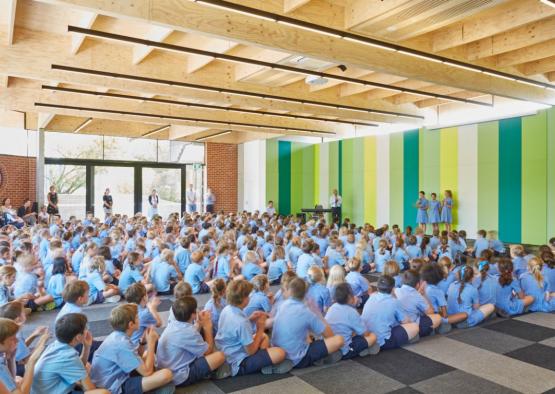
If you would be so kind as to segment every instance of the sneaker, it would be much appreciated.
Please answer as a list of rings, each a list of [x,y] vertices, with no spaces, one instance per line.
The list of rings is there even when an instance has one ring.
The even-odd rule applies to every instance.
[[[226,362],[224,362],[214,373],[213,375],[215,379],[219,380],[220,379],[224,379],[230,376],[231,376],[231,369],[230,365]]]
[[[43,306],[44,311],[50,311],[56,309],[56,303],[53,301],[51,301]]]
[[[415,337],[409,340],[409,344],[413,344],[418,342],[420,340],[420,336],[417,334]]]
[[[293,368],[293,364],[292,361],[286,359],[282,362],[278,364],[264,367],[261,371],[261,373],[266,375],[275,374],[283,374],[287,373]]]
[[[369,355],[375,355],[379,353],[380,349],[380,347],[378,343],[374,343],[374,344],[366,349],[365,349],[359,353],[360,358],[361,357],[365,357]]]
[[[330,354],[326,357],[323,359],[323,363],[327,365],[333,364],[336,363],[342,359],[342,355],[341,351],[337,351],[335,352]]]
[[[116,303],[120,301],[121,300],[121,296],[119,295],[115,295],[110,297],[105,298],[105,303]]]
[[[457,324],[456,327],[456,328],[461,329],[468,328],[469,326],[468,322],[466,320],[462,322]]]
[[[451,324],[447,323],[441,323],[439,327],[437,328],[437,332],[440,334],[445,334],[451,331],[452,327]]]

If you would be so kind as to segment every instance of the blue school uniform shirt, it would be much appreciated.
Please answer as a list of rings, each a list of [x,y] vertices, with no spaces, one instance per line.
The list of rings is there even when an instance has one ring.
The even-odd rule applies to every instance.
[[[489,247],[489,241],[484,238],[478,237],[480,238],[477,238],[474,245],[475,257],[478,258],[481,256],[482,251],[488,249]]]
[[[253,331],[252,326],[244,312],[238,307],[232,305],[228,305],[221,311],[218,327],[218,331],[215,340],[217,347],[225,354],[226,360],[230,365],[233,377],[238,373],[241,362],[248,356],[245,347],[249,346],[253,341]]]
[[[191,263],[187,268],[185,273],[184,280],[191,285],[193,294],[198,294],[201,290],[201,285],[205,277],[205,273],[201,265],[195,263]]]
[[[479,303],[479,294],[477,289],[469,283],[466,283],[463,290],[461,294],[461,303],[459,304],[458,300],[461,283],[457,281],[457,282],[452,283],[449,287],[447,295],[447,311],[449,315],[457,313],[466,313],[470,316],[474,310],[474,305]]]
[[[309,286],[306,296],[307,300],[312,300],[319,309],[322,314],[326,310],[332,303],[330,292],[327,287],[319,283],[316,283]]]
[[[553,268],[548,267],[550,266],[544,265],[543,270],[542,268],[542,273],[547,284],[548,284],[547,289],[548,292],[555,292],[555,267]]]
[[[418,258],[422,257],[422,252],[420,248],[416,245],[410,245],[406,247],[406,251],[409,256],[410,259]]]
[[[274,249],[274,245],[268,242],[263,244],[262,246],[262,250],[264,258],[265,261],[270,257]]]
[[[315,237],[314,239],[317,244],[319,245],[320,253],[320,257],[324,257],[328,246],[328,242],[327,239],[319,237]]]
[[[510,315],[518,314],[522,313],[524,309],[524,305],[523,301],[519,299],[518,295],[522,290],[520,284],[518,280],[514,279],[511,283],[505,286],[501,286],[500,282],[496,280],[496,291],[495,306],[500,309],[501,309]]]
[[[255,276],[263,273],[262,268],[258,265],[254,263],[250,262],[242,266],[242,274],[245,278],[245,279],[249,281]]]
[[[447,306],[447,302],[445,294],[442,289],[441,289],[436,285],[428,284],[426,287],[426,295],[435,313],[439,313],[441,308]]]
[[[71,263],[73,271],[74,272],[79,273],[80,269],[81,263],[84,257],[84,253],[82,249],[78,249],[72,256]]]
[[[342,354],[345,355],[349,352],[352,341],[353,334],[358,335],[363,335],[367,331],[361,317],[356,310],[356,309],[349,305],[335,303],[328,310],[325,317],[334,334],[343,336],[344,344],[341,349]]]
[[[383,272],[384,267],[385,263],[391,259],[391,255],[389,251],[385,250],[382,255],[380,252],[376,252],[375,257],[376,271],[380,273]]]
[[[220,306],[218,307],[215,303],[213,298],[210,298],[205,305],[203,310],[205,310],[210,311],[211,315],[211,319],[213,324],[213,331],[214,335],[216,334],[219,322],[220,315],[223,309],[227,304],[225,298],[221,298],[220,301]]]
[[[140,282],[144,279],[142,274],[140,272],[139,268],[132,268],[128,263],[124,268],[120,276],[118,285],[121,294],[125,294],[125,292],[131,285],[135,283]]]
[[[98,387],[102,387],[108,389],[113,394],[120,394],[122,391],[122,385],[129,377],[131,372],[137,368],[142,364],[142,360],[138,354],[136,348],[125,333],[120,331],[115,331],[106,337],[94,354],[92,364],[90,376],[93,383]]]
[[[487,275],[485,280],[482,282],[480,275],[473,280],[472,285],[478,289],[479,297],[479,301],[480,305],[489,304],[489,303],[494,304],[496,297],[496,283],[498,278]]]
[[[328,252],[327,250],[326,255],[328,258],[328,268],[330,269],[335,265],[340,265],[344,266],[345,262],[345,260],[343,256],[335,249],[328,248]]]
[[[405,313],[413,322],[418,323],[420,322],[420,316],[427,313],[426,312],[429,306],[428,303],[422,295],[414,288],[410,286],[404,284],[399,288],[395,289],[395,293],[397,298],[400,302]]]
[[[347,243],[349,242],[345,243],[345,250],[347,258],[349,258],[349,259],[354,257],[356,252],[356,245],[353,243]]]
[[[46,257],[48,253],[49,247],[49,240],[42,238],[39,245],[39,257],[42,262]]]
[[[17,387],[16,383],[7,365],[7,361],[5,357],[1,357],[3,358],[0,358],[0,380],[4,385],[9,392],[10,392],[14,391]]]
[[[363,296],[363,295],[368,293],[369,286],[368,281],[358,272],[352,271],[347,274],[345,278],[346,282],[350,284],[354,296],[359,297]]]
[[[66,282],[65,275],[61,273],[52,276],[48,283],[47,289],[48,294],[53,296],[56,307],[60,307],[63,302],[62,291],[63,293],[64,287]]]
[[[428,244],[432,250],[435,250],[440,244],[440,239],[438,237],[434,236],[432,237],[431,238],[429,244]]]
[[[515,257],[513,260],[513,275],[517,278],[524,273],[527,272],[527,262],[525,258],[523,257]]]
[[[244,308],[244,312],[247,317],[251,316],[255,311],[262,311],[268,313],[271,311],[272,306],[268,296],[264,293],[259,291],[253,291],[249,297],[249,301],[248,305]]]
[[[16,362],[18,362],[28,357],[31,353],[31,352],[30,348],[26,345],[25,340],[23,334],[20,330],[16,335],[17,341],[18,339],[15,357]]]
[[[135,249],[136,245],[135,239],[131,238],[129,239],[128,239],[125,245],[125,249],[127,252],[131,252]]]
[[[87,377],[87,372],[76,349],[69,345],[55,340],[45,350],[39,359],[35,367],[31,393],[36,394],[48,393],[49,394],[65,394],[73,391],[74,385]]]
[[[67,302],[64,305],[58,313],[55,320],[57,321],[58,320],[63,316],[70,313],[83,313],[83,308],[75,304]]]
[[[36,294],[38,285],[38,279],[37,275],[31,272],[18,271],[16,275],[16,280],[14,284],[14,294],[16,298],[21,296],[27,293]]]
[[[277,259],[277,260],[270,262],[268,272],[268,278],[270,282],[273,282],[279,279],[284,273],[288,271],[288,269],[287,262],[283,259]]]
[[[505,253],[505,247],[502,241],[498,240],[491,240],[489,243],[489,247],[495,251],[496,252],[501,253]]]
[[[411,259],[405,250],[401,248],[396,248],[393,254],[393,259],[397,262],[400,267],[404,267],[407,262]]]
[[[15,299],[10,289],[10,288],[5,285],[0,285],[0,306],[1,306]]]
[[[216,262],[216,265],[214,278],[221,278],[225,280],[229,279],[230,277],[230,256],[228,255],[219,255]]]
[[[300,248],[296,246],[292,246],[289,251],[288,254],[290,262],[291,260],[292,268],[296,270],[297,263],[299,258],[303,253],[301,249]]]
[[[99,292],[104,291],[105,285],[104,281],[101,274],[96,270],[88,273],[84,280],[88,283],[89,287],[89,302],[90,304],[94,303],[97,298]]]
[[[379,293],[375,293],[370,296],[363,309],[361,317],[366,327],[366,330],[374,333],[377,337],[377,342],[381,347],[391,336],[391,329],[401,324],[405,318],[405,314],[400,301],[395,298],[390,294]]]
[[[532,312],[550,312],[555,310],[555,298],[551,298],[550,300],[546,300],[547,283],[544,279],[543,286],[540,286],[532,274],[528,272],[525,273],[520,276],[520,284],[523,290],[526,295],[530,295],[534,297],[534,302],[529,306],[528,310]]]
[[[166,292],[170,290],[170,281],[173,279],[177,279],[177,273],[174,267],[164,261],[158,261],[151,264],[150,276],[155,288],[158,292]],[[202,271],[202,268],[198,264],[194,264],[197,265]]]
[[[306,280],[308,277],[308,271],[311,266],[315,265],[315,261],[312,255],[305,253],[303,253],[298,259],[296,267],[296,272],[298,277]]]
[[[134,345],[138,345],[144,333],[149,326],[154,326],[158,323],[148,308],[138,305],[139,327],[131,336],[130,340]]]
[[[277,312],[274,320],[272,336],[272,345],[280,347],[286,352],[286,358],[292,361],[293,365],[297,365],[303,358],[306,355],[309,345],[306,340],[309,333],[317,335],[321,335],[324,331],[326,327],[325,323],[310,310],[303,302],[296,299],[290,298],[284,302]]]
[[[446,295],[447,295],[448,289],[451,284],[455,281],[456,281],[456,275],[454,271],[450,271],[447,276],[447,277],[441,280],[437,285],[437,287],[441,289],[444,293]]]
[[[195,327],[195,326],[187,322],[182,322],[175,320],[168,324],[161,336],[158,342],[156,355],[158,368],[167,368],[171,370],[173,374],[173,383],[176,385],[183,383],[188,379],[190,371],[190,365],[197,359],[204,356],[204,354],[208,349],[208,345]]]

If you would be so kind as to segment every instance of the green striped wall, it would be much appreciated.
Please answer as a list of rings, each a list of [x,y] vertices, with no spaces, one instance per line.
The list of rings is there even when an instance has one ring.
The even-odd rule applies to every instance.
[[[284,214],[297,213],[300,209],[320,203],[326,206],[332,189],[337,188],[343,197],[343,215],[359,225],[365,222],[377,224],[378,206],[377,194],[383,188],[387,188],[387,212],[380,212],[380,218],[387,218],[390,224],[415,225],[418,191],[436,192],[441,200],[447,188],[453,192],[455,202],[454,219],[455,228],[461,216],[471,238],[478,229],[497,230],[503,241],[542,244],[555,235],[555,107],[532,116],[520,117],[472,125],[434,130],[421,129],[379,137],[373,136],[312,145],[272,140],[267,141],[266,190],[267,199],[273,199],[279,212]],[[381,162],[377,160],[378,138],[387,138],[386,152],[380,152]],[[465,196],[461,202],[458,198],[459,189]],[[474,196],[471,201],[465,201],[469,196]],[[467,140],[464,133],[471,133]]]

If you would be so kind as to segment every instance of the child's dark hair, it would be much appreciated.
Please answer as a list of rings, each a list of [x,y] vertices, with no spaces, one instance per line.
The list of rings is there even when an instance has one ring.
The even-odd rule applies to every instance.
[[[55,326],[55,336],[59,342],[67,344],[71,342],[76,336],[85,332],[87,325],[88,321],[87,317],[83,314],[79,313],[70,313],[61,317],[56,321]]]
[[[291,297],[301,301],[305,299],[304,298],[306,294],[307,289],[307,285],[305,281],[303,279],[299,278],[295,278],[289,283],[288,288]]]
[[[555,268],[555,258],[554,254],[550,251],[544,251],[546,252],[542,252],[540,256],[543,262],[551,269]]]
[[[511,259],[507,258],[501,258],[498,263],[498,269],[500,274],[499,279],[499,284],[504,287],[512,283],[513,279],[513,264]]]
[[[141,282],[137,282],[129,286],[125,292],[125,298],[127,302],[131,303],[140,304],[141,302],[147,294],[146,287]]]
[[[416,270],[411,269],[406,271],[402,274],[403,285],[404,284],[414,288],[417,286],[420,281],[420,275],[418,271]]]
[[[378,279],[377,284],[377,288],[380,293],[389,294],[391,294],[392,291],[395,286],[395,281],[393,277],[387,275],[383,275]]]
[[[78,299],[86,294],[89,290],[89,286],[87,282],[82,280],[76,280],[67,283],[64,288],[62,292],[62,296],[64,301],[68,303],[75,303]]]
[[[443,278],[443,269],[436,264],[428,263],[421,268],[420,273],[420,279],[428,284],[437,285]]]
[[[191,285],[187,282],[183,281],[180,281],[175,285],[173,293],[176,299],[188,296],[192,296],[192,289]]]
[[[11,320],[15,320],[21,316],[24,311],[24,303],[17,301],[12,301],[5,304],[0,307],[0,318],[6,318]]]
[[[4,318],[0,318],[0,344],[4,344],[5,340],[16,335],[20,328],[18,324],[11,320]]]
[[[65,257],[58,257],[53,260],[52,271],[52,275],[59,274],[65,274],[66,272],[66,261]]]
[[[480,256],[476,256],[482,259],[488,260],[489,261],[493,256],[493,252],[489,249],[485,249],[481,252]]]
[[[479,291],[482,287],[484,282],[487,278],[489,269],[489,262],[484,260],[478,264],[478,270],[480,273],[481,280],[480,281],[480,285],[477,287]]]
[[[348,304],[350,299],[353,295],[353,293],[352,288],[350,284],[345,282],[346,283],[341,283],[336,286],[335,289],[334,296],[334,300],[339,304],[343,305]]]
[[[127,258],[128,260],[128,265],[131,270],[135,270],[136,269],[135,264],[138,260],[139,261],[140,256],[139,253],[132,251],[134,252],[130,252]]]
[[[459,292],[457,300],[460,305],[462,301],[462,300],[461,296],[466,284],[467,283],[471,282],[474,276],[474,272],[472,267],[467,265],[468,266],[463,266],[460,271],[460,285]]]
[[[175,317],[177,321],[184,322],[188,322],[190,319],[193,313],[195,313],[197,309],[197,302],[195,298],[191,296],[187,296],[182,298],[175,300],[172,306],[172,310]]]

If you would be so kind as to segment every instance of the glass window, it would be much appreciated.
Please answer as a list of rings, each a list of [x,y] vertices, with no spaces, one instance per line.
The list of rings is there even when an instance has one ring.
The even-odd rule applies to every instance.
[[[86,211],[86,170],[85,166],[64,165],[45,165],[45,184],[44,197],[45,205],[48,200],[47,196],[50,186],[56,186],[58,197],[58,206],[59,212],[63,219],[67,219],[71,216],[75,216],[78,218],[84,218]]]
[[[197,212],[204,212],[204,199],[203,176],[203,166],[199,164],[186,166],[186,178],[187,182],[186,189],[188,193],[191,189],[192,184],[192,189],[195,193],[196,209]],[[189,212],[191,212],[191,208],[188,201],[185,209]]]
[[[2,144],[0,144],[0,154],[20,156],[36,156],[36,140],[33,145],[30,140],[36,134],[30,134],[26,129],[10,128],[0,127],[0,137],[2,140]]]
[[[94,166],[94,194],[95,216],[102,217],[103,213],[103,197],[106,189],[109,188],[113,201],[113,208],[112,212],[115,214],[122,214],[132,216],[134,213],[134,167]]]
[[[134,138],[118,137],[114,137],[106,136],[104,139],[104,159],[109,160],[119,160],[142,161],[149,161],[153,162],[157,161],[157,147],[156,140]]]
[[[54,158],[68,158],[91,159],[102,159],[103,155],[103,137],[95,135],[85,135],[66,133],[61,133],[47,132],[45,135],[45,157]]]
[[[171,213],[177,212],[181,213],[181,169],[150,168],[146,167],[142,169],[143,197],[143,212],[151,217],[153,213],[157,213],[165,218]],[[149,197],[154,189],[156,190],[159,199],[157,209],[149,204]]]
[[[159,140],[158,143],[158,162],[183,163],[204,163],[204,144],[199,144],[181,141]]]

